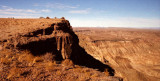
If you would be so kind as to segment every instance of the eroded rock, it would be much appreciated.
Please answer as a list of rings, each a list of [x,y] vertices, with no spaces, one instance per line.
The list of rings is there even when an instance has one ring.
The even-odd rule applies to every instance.
[[[71,32],[73,32],[72,27],[70,25],[69,21],[64,19],[60,22],[54,22],[49,26],[51,27],[42,28],[38,28],[38,29],[31,32],[29,32],[25,34],[21,34],[17,35],[16,36],[11,38],[10,40],[9,38],[7,43],[6,41],[6,47],[10,48],[14,48],[25,49],[33,51],[38,54],[34,54],[37,55],[49,52],[55,52],[53,53],[57,52],[61,55],[63,59],[67,59],[70,58],[72,51],[71,47],[72,47],[73,40],[72,37]],[[45,50],[45,52],[35,52],[38,51],[43,51],[41,50]],[[37,49],[40,47],[42,47],[42,49]],[[54,46],[49,46],[49,45],[53,45]],[[57,50],[54,49],[56,48]],[[46,41],[47,39],[47,43]]]

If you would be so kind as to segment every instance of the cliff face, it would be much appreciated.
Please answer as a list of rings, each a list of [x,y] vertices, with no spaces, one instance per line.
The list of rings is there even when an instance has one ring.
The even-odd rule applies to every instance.
[[[7,39],[6,42],[4,42],[4,49],[6,46],[8,48],[14,47],[14,48],[19,48],[19,49],[28,49],[34,52],[36,52],[36,51],[38,52],[39,50],[41,50],[41,51],[46,51],[47,52],[47,50],[50,50],[50,51],[48,51],[48,52],[51,52],[51,50],[55,50],[56,52],[60,53],[62,56],[63,59],[69,59],[71,55],[72,52],[72,48],[71,47],[72,47],[73,39],[72,38],[71,32],[74,32],[72,31],[72,27],[70,26],[70,24],[68,20],[62,20],[61,22],[56,22],[52,24],[51,25],[50,27],[46,27],[46,28],[40,28],[40,29],[34,30],[32,32],[28,32],[26,34],[22,35],[22,34],[18,34],[18,35],[16,35],[10,39]],[[46,44],[48,43],[44,41],[49,39],[53,39],[53,40],[49,40],[53,42],[50,42],[51,45],[53,45],[53,46],[51,46],[49,49]],[[42,41],[45,42],[44,45],[41,46],[41,45],[39,45],[37,44],[39,41]],[[40,46],[41,48],[44,48],[44,49],[37,49],[36,45]],[[38,54],[42,54],[46,52],[40,52],[38,53],[37,56]],[[35,46],[32,46],[32,45],[35,45]],[[55,47],[57,50],[55,50]],[[54,42],[53,40],[55,40]],[[46,46],[44,46],[45,44]],[[33,44],[31,45],[31,44]],[[49,45],[49,44],[48,44]],[[56,44],[56,45],[55,45]],[[47,49],[48,48],[48,49]]]
[[[72,47],[71,49],[73,41],[71,34],[70,36],[70,32],[73,32],[71,27],[68,21],[65,23],[57,23],[54,25],[54,29],[55,29],[53,32],[55,35],[56,40],[57,48],[58,51],[62,51],[61,52],[63,59],[69,59],[71,55],[72,51]]]

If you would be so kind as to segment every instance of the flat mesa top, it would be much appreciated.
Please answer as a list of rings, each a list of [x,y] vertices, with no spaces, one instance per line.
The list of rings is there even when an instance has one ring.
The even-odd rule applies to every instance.
[[[19,33],[20,34],[25,34],[29,32],[31,32],[38,29],[43,29],[49,27],[53,24],[62,22],[62,21],[66,19],[20,19],[4,18],[0,18],[0,40],[8,39],[14,36]]]

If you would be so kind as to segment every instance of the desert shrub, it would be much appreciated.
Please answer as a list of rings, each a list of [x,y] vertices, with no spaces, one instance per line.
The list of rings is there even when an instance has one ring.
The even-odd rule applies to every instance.
[[[51,62],[47,62],[47,64],[45,66],[46,70],[51,71],[55,69],[53,66],[56,65],[56,61],[53,62],[49,61]]]
[[[34,58],[33,63],[42,62],[43,62],[43,59],[42,58],[37,56],[37,57]]]
[[[58,75],[62,75],[62,72],[58,70],[59,71],[56,71],[57,76]]]
[[[64,59],[66,60],[62,61],[62,65],[65,66],[74,66],[74,62],[73,64],[72,60],[68,59]]]
[[[44,17],[40,17],[39,19],[44,19]]]
[[[51,18],[47,16],[46,19],[50,19]]]
[[[32,63],[35,57],[27,50],[22,51],[21,53],[18,57],[18,61],[22,62],[25,61]]]
[[[105,75],[109,76],[109,72],[108,69],[105,69],[104,71]]]
[[[99,77],[99,74],[95,73],[90,76],[92,77]]]
[[[15,77],[19,77],[21,73],[20,68],[14,67],[10,69],[9,72],[9,76],[8,74],[7,79],[10,79]]]
[[[1,58],[0,61],[1,63],[9,65],[7,64],[11,64],[12,60],[8,58]]]
[[[61,19],[65,19],[63,16]]]

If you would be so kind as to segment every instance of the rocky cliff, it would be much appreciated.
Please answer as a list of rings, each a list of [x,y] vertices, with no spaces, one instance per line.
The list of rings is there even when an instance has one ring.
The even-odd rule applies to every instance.
[[[99,80],[112,81],[122,81],[122,79],[118,77],[114,77],[115,71],[109,65],[105,64],[100,61],[96,59],[85,51],[85,49],[80,46],[78,36],[74,33],[72,28],[70,25],[69,21],[63,18],[61,19],[0,19],[0,34],[0,68],[0,72],[2,73],[0,77],[0,80],[11,80],[15,81],[20,80],[55,80],[74,81],[76,80],[81,81],[90,80],[95,81]]]
[[[55,51],[60,52],[60,55],[61,53],[63,59],[69,59],[71,55],[72,51],[72,49],[71,49],[73,41],[72,36],[70,33],[73,32],[72,27],[70,25],[69,21],[64,19],[60,20],[62,21],[52,23],[50,26],[50,27],[41,28],[34,30],[32,29],[31,28],[29,32],[25,33],[17,34],[11,38],[10,39],[2,40],[0,41],[4,41],[4,48],[13,48],[11,47],[15,48],[24,49],[29,49],[33,51],[34,52],[39,52],[39,54],[42,54],[44,53],[42,52],[45,51],[47,52],[47,49],[41,49],[36,49],[37,47],[36,46],[38,41],[44,41],[50,39],[54,39],[50,41],[56,40],[54,41],[56,42],[50,43],[50,45],[54,45],[54,46],[53,48],[43,47],[46,48],[47,48],[51,50],[55,50],[56,47],[57,50]],[[41,53],[40,52],[40,50],[42,51]],[[54,44],[55,44],[57,45],[55,46]],[[35,47],[33,46],[34,44],[35,46]]]

